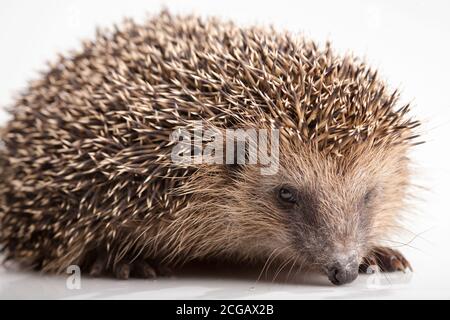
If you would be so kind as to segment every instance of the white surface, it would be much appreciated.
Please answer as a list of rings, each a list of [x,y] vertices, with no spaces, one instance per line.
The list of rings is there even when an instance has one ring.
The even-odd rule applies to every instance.
[[[125,281],[110,279],[99,279],[81,278],[80,289],[74,289],[71,285],[67,286],[68,277],[62,276],[45,276],[21,272],[0,271],[0,298],[11,299],[184,299],[337,299],[363,299],[382,298],[386,299],[405,298],[417,298],[420,291],[420,297],[429,299],[436,298],[449,297],[448,290],[438,288],[438,283],[430,284],[424,273],[412,274],[413,273],[380,274],[360,276],[354,283],[341,287],[332,286],[324,276],[303,275],[295,277],[291,275],[287,281],[288,272],[278,274],[277,280],[273,281],[273,275],[268,275],[266,280],[256,281],[259,272],[251,270],[237,272],[235,266],[233,270],[222,269],[186,271],[181,275],[153,280],[146,280],[134,279]]]
[[[413,274],[397,274],[378,277],[360,277],[355,283],[342,287],[331,287],[324,279],[303,281],[292,280],[288,283],[265,281],[255,282],[258,272],[197,272],[175,278],[151,281],[133,280],[129,282],[83,279],[80,291],[66,289],[66,277],[45,277],[35,274],[0,270],[0,298],[264,298],[450,298],[450,278],[446,272],[450,264],[450,216],[448,208],[450,172],[449,162],[450,99],[449,95],[450,53],[449,37],[450,25],[450,1],[291,1],[172,1],[68,1],[2,1],[0,5],[0,106],[7,106],[12,100],[13,94],[25,86],[27,80],[37,77],[36,71],[42,68],[45,61],[53,59],[57,53],[77,47],[81,38],[92,37],[96,26],[108,26],[126,16],[141,18],[147,13],[157,12],[163,4],[174,12],[187,12],[231,18],[240,24],[267,23],[296,32],[300,31],[322,43],[329,39],[339,51],[353,51],[356,55],[365,56],[371,65],[376,66],[393,87],[401,87],[404,101],[413,101],[413,113],[426,124],[422,128],[427,143],[415,149],[413,156],[418,168],[417,183],[429,189],[417,195],[422,200],[417,203],[417,210],[406,223],[408,230],[402,241],[408,245],[397,244],[411,262],[415,270]],[[0,122],[4,122],[7,116],[4,112],[0,114]]]

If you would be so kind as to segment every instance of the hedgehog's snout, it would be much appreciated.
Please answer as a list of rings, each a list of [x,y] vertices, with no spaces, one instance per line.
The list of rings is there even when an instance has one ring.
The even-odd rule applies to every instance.
[[[329,279],[333,284],[337,285],[341,285],[352,282],[357,278],[359,269],[359,261],[355,253],[352,253],[348,255],[340,255],[333,260],[325,269]]]

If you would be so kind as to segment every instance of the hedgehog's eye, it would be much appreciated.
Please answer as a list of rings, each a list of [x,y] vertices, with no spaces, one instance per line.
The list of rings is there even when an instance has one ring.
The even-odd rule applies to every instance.
[[[278,198],[281,202],[285,203],[289,203],[293,204],[296,203],[296,199],[295,194],[293,190],[287,187],[281,187],[278,191]]]

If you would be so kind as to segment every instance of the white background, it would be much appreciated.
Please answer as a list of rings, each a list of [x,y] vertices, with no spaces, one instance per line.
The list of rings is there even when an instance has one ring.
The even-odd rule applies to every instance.
[[[232,19],[242,25],[257,23],[272,24],[279,29],[301,32],[321,43],[331,40],[339,52],[351,51],[366,58],[371,65],[379,69],[383,77],[394,87],[400,87],[404,101],[412,101],[413,113],[424,122],[422,130],[427,143],[416,148],[412,156],[417,166],[416,183],[428,189],[417,193],[416,212],[412,212],[405,224],[410,231],[406,232],[398,246],[411,262],[415,270],[413,274],[394,274],[359,278],[352,284],[342,287],[333,287],[322,277],[296,277],[288,282],[282,277],[275,281],[257,281],[258,270],[229,270],[222,268],[204,268],[200,271],[192,270],[169,279],[118,281],[105,279],[95,280],[82,278],[81,290],[68,290],[65,277],[52,277],[0,269],[0,298],[272,298],[450,298],[450,255],[448,247],[450,243],[450,213],[448,208],[450,173],[449,166],[450,116],[450,47],[449,43],[450,21],[450,1],[242,1],[76,1],[71,0],[9,1],[2,0],[0,6],[0,107],[8,106],[17,92],[26,86],[27,81],[37,77],[37,71],[42,69],[46,61],[54,59],[58,52],[65,52],[78,46],[81,39],[93,37],[96,26],[109,26],[127,16],[141,20],[148,13],[156,13],[164,6],[177,13],[196,13],[204,16],[213,15]],[[7,114],[0,110],[0,124],[7,120]]]

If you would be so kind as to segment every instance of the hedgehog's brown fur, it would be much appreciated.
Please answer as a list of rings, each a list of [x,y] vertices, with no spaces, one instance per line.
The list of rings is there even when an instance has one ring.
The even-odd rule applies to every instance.
[[[110,269],[121,261],[147,257],[167,264],[212,257],[266,260],[281,256],[283,261],[322,267],[338,247],[352,245],[360,259],[377,245],[391,227],[395,227],[404,199],[409,176],[406,153],[414,138],[413,128],[419,124],[406,118],[408,107],[396,108],[397,93],[389,93],[377,74],[356,58],[336,56],[327,44],[322,50],[313,43],[293,35],[256,27],[243,29],[214,19],[204,20],[194,17],[175,17],[165,12],[140,26],[129,20],[116,30],[99,32],[94,42],[84,42],[82,50],[61,58],[17,100],[12,111],[13,118],[7,125],[2,136],[0,195],[0,243],[7,258],[48,272],[62,272],[70,263],[88,268],[92,256],[103,254]],[[280,128],[280,172],[273,176],[262,176],[255,166],[246,165],[231,174],[225,165],[176,165],[170,162],[171,144],[168,139],[174,129],[199,118],[218,128]],[[305,211],[315,212],[316,217],[302,218],[285,216],[272,198],[272,190],[284,182],[310,191]],[[364,209],[359,208],[359,199],[372,188],[377,194]]]

